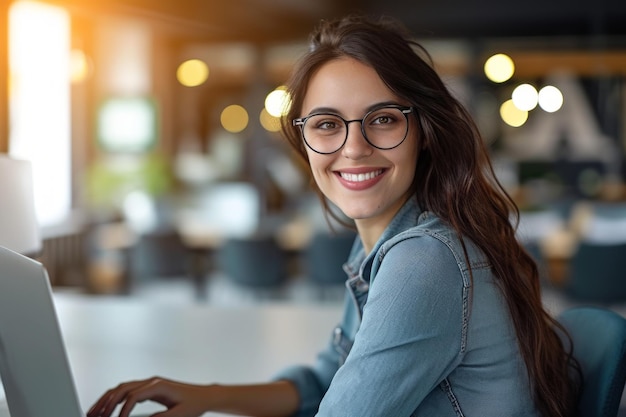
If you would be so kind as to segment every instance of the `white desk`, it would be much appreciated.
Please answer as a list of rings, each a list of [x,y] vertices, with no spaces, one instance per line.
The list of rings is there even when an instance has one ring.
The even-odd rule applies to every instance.
[[[297,305],[265,305],[257,307],[213,307],[201,304],[179,305],[158,304],[126,298],[87,298],[69,295],[58,296],[54,298],[82,408],[86,409],[106,390],[124,381],[144,378],[156,375],[188,382],[207,383],[213,382],[232,383],[244,383],[265,381],[282,368],[295,363],[311,363],[320,349],[324,347],[341,314],[339,306]],[[159,408],[146,403],[139,406],[140,413],[149,412]]]

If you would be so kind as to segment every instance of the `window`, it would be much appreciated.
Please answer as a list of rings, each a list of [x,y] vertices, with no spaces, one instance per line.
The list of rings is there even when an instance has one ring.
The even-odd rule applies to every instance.
[[[33,1],[15,1],[9,11],[9,68],[10,72],[9,95],[10,132],[9,141],[9,153],[16,158],[28,160],[32,163],[37,218],[41,226],[52,225],[62,222],[69,216],[71,205],[70,56],[70,16],[64,9]]]

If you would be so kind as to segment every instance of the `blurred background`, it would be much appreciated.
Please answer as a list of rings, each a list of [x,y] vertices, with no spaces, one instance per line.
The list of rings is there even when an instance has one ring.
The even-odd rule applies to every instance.
[[[490,149],[498,177],[522,209],[519,237],[538,261],[547,293],[587,302],[624,303],[626,288],[621,262],[626,262],[626,189],[624,184],[626,145],[626,4],[621,0],[496,1],[438,0],[407,1],[307,0],[105,0],[0,1],[0,152],[32,163],[37,218],[44,244],[39,256],[48,269],[54,288],[93,294],[147,294],[156,287],[160,298],[223,302],[238,300],[340,300],[343,277],[340,267],[353,237],[351,230],[327,222],[303,172],[278,133],[278,120],[285,103],[282,87],[296,59],[307,47],[307,35],[318,21],[356,12],[391,16],[403,22],[432,55],[437,71],[476,119]]]

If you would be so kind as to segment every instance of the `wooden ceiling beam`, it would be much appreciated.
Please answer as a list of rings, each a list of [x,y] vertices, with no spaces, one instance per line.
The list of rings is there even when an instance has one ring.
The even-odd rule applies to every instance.
[[[626,76],[626,51],[570,51],[566,52],[550,51],[526,51],[509,53],[515,64],[515,78],[539,78],[560,71],[567,71],[582,77],[617,76]]]

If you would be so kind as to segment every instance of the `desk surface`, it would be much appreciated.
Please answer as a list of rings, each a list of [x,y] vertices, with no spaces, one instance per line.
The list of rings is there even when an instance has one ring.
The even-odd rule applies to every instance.
[[[207,383],[245,383],[265,381],[282,368],[295,363],[311,363],[320,349],[324,347],[341,315],[341,308],[336,305],[317,305],[265,304],[258,306],[234,307],[213,307],[201,304],[178,305],[160,304],[128,298],[103,298],[56,294],[55,299],[58,316],[82,407],[86,409],[107,389],[127,380],[146,378],[156,375],[188,382]],[[143,413],[157,409],[154,405],[142,404],[138,410]]]

